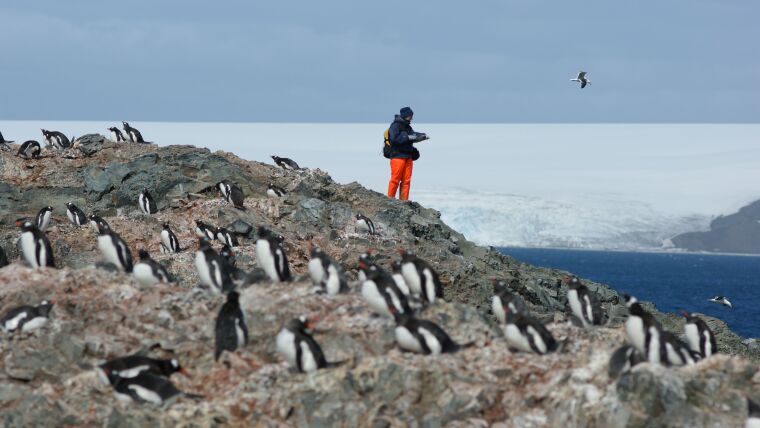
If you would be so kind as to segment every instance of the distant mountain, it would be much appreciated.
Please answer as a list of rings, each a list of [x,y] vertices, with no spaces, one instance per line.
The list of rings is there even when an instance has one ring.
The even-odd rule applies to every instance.
[[[545,247],[608,250],[660,250],[674,234],[697,230],[707,230],[711,218],[703,215],[680,216],[661,212],[644,202],[621,199],[618,195],[592,194],[567,196],[561,200],[518,195],[458,190],[432,191],[413,191],[414,199],[441,212],[443,220],[457,229],[469,239],[483,245],[525,247]]]
[[[710,230],[702,232],[691,232],[679,234],[671,240],[674,247],[692,251],[699,251],[752,254],[760,254],[760,199],[742,208],[736,213],[715,218],[710,224]]]

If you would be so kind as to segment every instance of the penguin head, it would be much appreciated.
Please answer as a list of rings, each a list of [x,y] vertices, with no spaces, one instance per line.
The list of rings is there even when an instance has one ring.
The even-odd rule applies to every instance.
[[[199,251],[203,251],[211,248],[211,244],[209,240],[205,237],[200,237],[199,240],[198,247]]]
[[[161,360],[157,361],[160,370],[163,375],[168,377],[175,373],[179,373],[185,376],[189,377],[187,370],[181,366],[177,359],[171,358],[173,359]]]
[[[129,126],[128,122],[122,121],[123,127],[126,128],[124,129],[129,128]]]
[[[227,294],[227,302],[239,302],[240,293],[239,295],[239,293],[235,291],[232,291]]]
[[[15,221],[15,223],[16,227],[20,228],[24,232],[32,230],[35,227],[33,223],[26,218],[20,218]]]
[[[166,223],[163,223],[162,228],[166,230],[170,229],[170,226],[168,222],[164,222]]]
[[[398,251],[402,258],[402,261],[405,262],[413,260],[416,256],[415,255],[412,251],[403,249],[399,249]]]
[[[565,284],[567,284],[570,289],[578,289],[582,284],[578,278],[575,276],[571,276],[573,277],[565,277],[564,280]]]
[[[318,246],[314,246],[312,243],[312,246],[310,254],[312,258],[320,257],[319,256],[324,253],[323,252],[322,249]]]
[[[635,297],[627,294],[624,294],[624,299],[626,306],[630,308],[633,304],[637,303],[638,301]]]
[[[299,332],[308,333],[312,327],[313,324],[309,318],[303,315],[296,318],[292,318],[287,322],[285,327],[289,330],[293,332]]]
[[[37,307],[41,314],[47,316],[52,308],[53,304],[54,306],[54,301],[50,300],[43,300]]]
[[[366,218],[365,216],[360,213],[357,213],[355,217],[357,221],[360,220],[362,220]]]
[[[229,245],[225,244],[220,251],[220,255],[224,257],[234,257],[235,255],[234,251],[232,249]]]
[[[43,210],[48,212],[52,212],[53,210],[54,209],[50,206],[46,206],[48,207],[44,207]]]
[[[97,215],[93,213],[88,216],[88,219],[92,221],[97,221]]]
[[[111,230],[109,225],[103,222],[96,222],[96,226],[99,234],[104,235],[110,233]]]
[[[138,253],[141,260],[145,260],[150,259],[150,255],[149,254],[145,249],[139,249]]]
[[[48,130],[42,129],[41,130],[41,131],[43,135],[43,136],[47,138],[49,136],[50,132]]]
[[[266,239],[272,236],[272,232],[265,226],[259,226],[257,233],[259,239]]]
[[[145,195],[150,195],[150,194],[147,187],[142,189],[142,193]]]
[[[275,161],[277,161],[281,159],[281,158],[275,155],[271,155],[271,158]]]
[[[397,260],[393,260],[391,264],[393,272],[396,273],[400,273],[401,271],[401,261]]]
[[[69,209],[70,208],[74,205],[73,202],[70,201],[66,203],[66,205]]]
[[[507,290],[507,284],[502,280],[500,280],[496,278],[495,278],[493,279],[492,280],[493,290],[494,294],[498,294],[502,292]]]
[[[112,132],[117,132],[118,130],[119,129],[115,127],[111,127],[107,129]]]

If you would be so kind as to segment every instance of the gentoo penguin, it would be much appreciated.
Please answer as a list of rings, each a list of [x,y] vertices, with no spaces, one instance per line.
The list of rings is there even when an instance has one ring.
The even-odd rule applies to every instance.
[[[225,292],[232,290],[234,286],[232,282],[227,264],[211,246],[210,241],[204,238],[199,238],[199,248],[195,256],[195,266],[201,283],[214,291]]]
[[[42,131],[45,141],[47,145],[57,149],[65,149],[71,146],[73,139],[71,140],[62,133],[58,131],[48,131],[43,129]]]
[[[195,230],[196,235],[200,238],[205,238],[209,240],[216,240],[216,228],[209,225],[199,220],[195,220],[196,225]]]
[[[186,393],[181,391],[174,386],[169,379],[152,373],[148,371],[143,371],[133,377],[122,377],[118,373],[106,369],[104,372],[113,388],[115,396],[122,402],[151,403],[158,405],[162,405],[172,399],[179,396],[183,396],[194,399],[204,398],[199,395]]]
[[[231,267],[235,267],[236,263],[236,256],[230,245],[224,244],[219,253],[220,257],[224,260],[227,265]]]
[[[510,346],[520,351],[526,352],[530,352],[542,355],[555,351],[558,345],[550,331],[542,323],[526,313],[515,313],[506,309],[506,314],[504,330],[505,338]]]
[[[218,183],[217,182],[217,187],[224,198],[227,202],[232,203],[234,207],[241,210],[245,210],[244,203],[245,197],[243,192],[241,188],[235,184],[227,180],[224,180]]]
[[[411,296],[412,294],[410,289],[404,278],[402,271],[402,266],[401,261],[397,260],[393,260],[391,264],[392,272],[391,276],[394,281],[401,292],[407,296]]]
[[[26,332],[40,328],[47,324],[53,304],[51,301],[43,300],[39,305],[35,306],[24,305],[10,310],[4,314],[0,320],[0,325],[5,333],[12,333],[17,331]]]
[[[374,258],[371,250],[368,250],[361,254],[359,257],[360,265],[362,261],[368,266],[374,264]],[[358,279],[360,283],[364,282],[367,278],[365,270],[360,267],[358,271]]]
[[[109,262],[115,265],[124,272],[131,273],[133,269],[133,262],[131,252],[128,246],[122,238],[107,225],[99,225],[98,246],[104,259]]]
[[[292,280],[287,257],[277,238],[272,233],[269,229],[264,226],[260,226],[258,230],[258,237],[256,241],[256,255],[258,264],[265,272],[274,283],[283,282]]]
[[[506,323],[506,312],[507,310],[513,313],[528,313],[528,309],[522,298],[518,295],[511,292],[505,282],[500,280],[494,279],[493,284],[492,311],[499,321],[502,324]]]
[[[33,140],[29,140],[22,143],[17,153],[17,156],[22,157],[26,159],[35,158],[39,158],[41,153],[41,147],[38,141]]]
[[[320,247],[314,246],[311,251],[311,259],[308,265],[308,271],[314,285],[320,287],[326,294],[333,295],[348,291],[348,287],[346,279],[339,265],[333,261],[331,257],[324,252]]]
[[[110,228],[110,226],[104,219],[99,216],[95,214],[90,214],[88,217],[90,225],[97,234],[101,228],[105,226]]]
[[[132,378],[145,371],[152,373],[159,376],[169,377],[176,372],[188,376],[187,371],[179,363],[177,359],[157,359],[145,356],[137,355],[129,355],[122,357],[114,358],[98,366],[96,371],[101,381],[106,385],[111,384],[105,372],[115,373],[122,378]]]
[[[165,267],[156,261],[152,259],[147,251],[141,248],[138,253],[140,258],[140,261],[134,265],[132,273],[136,280],[145,287],[151,286],[157,283],[168,283],[172,281],[172,279]]]
[[[427,355],[438,355],[442,353],[452,353],[459,350],[460,346],[452,340],[440,326],[430,321],[416,318],[408,313],[401,314],[393,308],[392,310],[396,323],[394,331],[395,339],[398,345],[404,350]]]
[[[52,248],[48,239],[45,233],[38,230],[34,224],[28,221],[25,221],[17,225],[21,228],[20,244],[22,256],[32,268],[45,267],[54,267],[54,260]]]
[[[216,227],[215,232],[216,239],[226,245],[230,247],[235,247],[239,245],[236,236],[227,229],[223,227]]]
[[[724,296],[716,296],[710,299],[709,300],[709,301],[721,304],[730,308],[732,308],[732,303]]]
[[[143,213],[148,214],[154,214],[158,212],[156,204],[152,196],[146,187],[138,194],[138,203],[140,208]]]
[[[379,314],[394,318],[393,311],[402,314],[410,313],[411,311],[407,297],[399,290],[391,276],[375,264],[367,264],[365,261],[361,260],[358,267],[364,272],[366,278],[361,285],[361,293],[365,300],[372,310]]]
[[[53,208],[49,206],[41,209],[37,214],[35,223],[37,227],[37,229],[44,232],[47,228],[50,222],[51,217]]]
[[[164,223],[160,236],[161,246],[162,252],[169,253],[176,253],[182,251],[178,240],[176,236],[171,229],[168,223]]]
[[[271,157],[277,165],[284,169],[291,170],[302,170],[297,163],[291,159],[287,158],[280,157],[273,155]]]
[[[274,185],[275,184],[269,183],[268,185],[267,192],[267,196],[271,198],[281,198],[285,196],[287,192],[283,189]]]
[[[71,223],[77,226],[82,226],[88,223],[87,217],[84,212],[71,202],[66,203],[67,209],[67,216]]]
[[[699,353],[702,358],[709,357],[717,352],[717,343],[714,334],[705,321],[682,310],[682,312],[686,320],[684,328],[685,336],[690,349],[695,352]]]
[[[642,356],[632,345],[623,345],[614,352],[610,358],[608,368],[608,374],[610,378],[616,378],[621,374],[628,371],[636,365],[646,360]]]
[[[7,266],[9,264],[6,253],[2,246],[0,246],[0,268]]]
[[[311,326],[309,320],[304,316],[288,320],[276,337],[276,348],[280,355],[284,358],[288,365],[294,368],[299,372],[304,373],[314,372],[319,369],[338,366],[342,362],[334,363],[328,363],[320,346],[312,336],[310,330]]]
[[[370,235],[376,235],[376,230],[374,224],[372,220],[360,213],[357,213],[356,218],[356,233],[367,233]]]
[[[700,359],[699,353],[691,351],[686,343],[685,343],[672,333],[665,331],[661,331],[660,336],[661,343],[660,356],[660,362],[667,366],[676,366],[691,365]]]
[[[127,122],[123,122],[123,128],[127,137],[131,142],[142,143],[146,143],[143,138],[140,132],[136,129],[132,127]]]
[[[755,402],[747,397],[748,417],[745,423],[745,428],[760,428],[760,406]]]
[[[661,361],[661,356],[662,342],[661,337],[662,329],[660,323],[648,312],[642,307],[635,297],[625,295],[626,306],[628,307],[629,314],[625,324],[625,332],[629,342],[649,362],[659,364]]]
[[[245,315],[241,308],[239,301],[239,293],[232,291],[227,294],[227,300],[221,308],[216,320],[215,329],[215,352],[214,357],[217,361],[224,350],[232,352],[248,344],[248,330],[245,321]]]
[[[111,132],[112,136],[112,140],[116,142],[123,142],[127,140],[124,137],[124,136],[119,128],[115,127],[111,127],[107,129]]]
[[[587,287],[576,277],[566,278],[565,281],[569,288],[567,293],[568,303],[573,314],[581,323],[584,328],[595,325],[601,325],[603,322],[603,314],[602,309],[595,295],[591,293]]]
[[[442,286],[438,275],[428,263],[418,257],[410,251],[405,251],[401,250],[402,257],[401,264],[403,276],[411,291],[415,296],[420,296],[425,303],[434,303],[437,298],[443,298]]]
[[[225,200],[228,200],[231,190],[231,183],[227,180],[226,179],[221,181],[216,184],[216,188],[218,189],[222,196]]]
[[[1,132],[0,133],[0,147],[1,149],[6,151],[11,149],[6,145],[15,141],[11,141],[5,140]]]

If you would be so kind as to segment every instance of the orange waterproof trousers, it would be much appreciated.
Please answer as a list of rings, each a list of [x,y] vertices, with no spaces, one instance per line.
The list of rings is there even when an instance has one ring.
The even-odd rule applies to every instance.
[[[404,200],[408,200],[409,198],[410,184],[412,175],[413,163],[412,159],[394,158],[390,160],[391,174],[388,190],[388,197],[395,198],[400,185],[400,195],[399,199]]]

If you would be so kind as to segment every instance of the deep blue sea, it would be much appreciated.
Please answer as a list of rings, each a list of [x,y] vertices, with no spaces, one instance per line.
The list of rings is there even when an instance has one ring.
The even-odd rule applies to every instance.
[[[736,332],[745,337],[760,337],[760,257],[719,255],[593,251],[552,249],[520,248],[499,248],[503,253],[530,264],[569,271],[577,275],[605,284],[621,292],[633,295],[639,299],[653,302],[660,311],[680,313],[680,309],[702,313],[722,319]],[[724,295],[733,303],[733,309],[707,301],[715,295]]]

